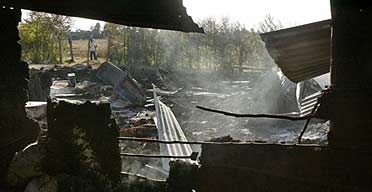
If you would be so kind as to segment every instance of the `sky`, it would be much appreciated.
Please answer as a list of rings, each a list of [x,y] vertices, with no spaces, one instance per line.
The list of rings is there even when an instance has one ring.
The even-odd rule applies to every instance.
[[[330,8],[330,4],[329,0],[183,0],[185,6],[189,15],[196,21],[210,17],[220,18],[225,16],[229,17],[231,21],[237,21],[249,28],[253,28],[257,26],[260,21],[262,21],[265,15],[269,14],[280,21],[286,27],[290,27],[309,23],[323,20],[331,18]],[[89,30],[91,26],[96,24],[98,21],[103,27],[104,22],[88,19],[74,18],[74,23],[73,30],[80,29]]]
[[[227,16],[233,21],[238,21],[249,28],[256,26],[259,22],[263,20],[264,16],[268,14],[281,21],[284,25],[288,27],[310,23],[331,18],[330,7],[330,0],[184,0],[184,5],[187,9],[188,14],[192,16],[195,21],[212,16],[213,17],[219,18]]]

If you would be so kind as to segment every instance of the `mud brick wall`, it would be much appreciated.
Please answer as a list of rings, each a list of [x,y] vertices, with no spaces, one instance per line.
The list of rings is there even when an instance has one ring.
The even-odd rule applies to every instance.
[[[46,157],[43,165],[45,172],[51,175],[66,174],[81,177],[93,181],[97,188],[101,188],[106,190],[108,186],[117,184],[120,180],[121,168],[121,162],[118,144],[119,131],[114,119],[111,119],[111,110],[109,104],[96,104],[89,102],[82,104],[74,104],[61,101],[57,103],[52,103],[48,102],[48,129],[46,145],[47,149]]]
[[[201,166],[197,176],[198,178],[197,191],[209,191],[213,192],[224,191],[249,191],[253,192],[258,191],[366,191],[370,190],[372,183],[372,153],[368,151],[363,151],[356,149],[333,149],[325,146],[321,147],[317,146],[305,146],[262,144],[244,144],[240,145],[202,145]]]
[[[27,63],[21,61],[21,45],[18,43],[19,39],[17,26],[21,18],[21,10],[7,7],[0,6],[0,46],[2,47],[0,50],[0,128],[0,152],[1,156],[0,161],[0,185],[3,185],[4,181],[4,177],[10,160],[13,156],[15,152],[20,150],[31,142],[35,141],[38,135],[38,129],[37,124],[30,120],[26,117],[25,106],[24,108],[27,99],[28,79],[29,76]]]

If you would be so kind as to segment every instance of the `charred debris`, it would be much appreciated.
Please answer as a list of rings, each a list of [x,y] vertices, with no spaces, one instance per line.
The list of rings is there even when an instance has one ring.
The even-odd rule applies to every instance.
[[[40,127],[38,136],[33,137],[35,142],[18,152],[9,163],[6,179],[9,189],[22,189],[44,191],[63,191],[67,186],[74,191],[187,191],[202,187],[203,174],[200,160],[214,157],[210,155],[200,157],[201,147],[208,152],[208,145],[237,145],[246,143],[247,141],[265,143],[270,141],[295,143],[298,130],[292,129],[292,139],[281,132],[275,134],[280,138],[268,138],[265,131],[253,133],[260,137],[247,135],[245,130],[235,130],[237,125],[255,127],[262,125],[272,128],[274,124],[278,124],[276,128],[288,126],[297,127],[298,123],[283,121],[270,122],[265,125],[260,122],[236,122],[230,118],[229,122],[224,122],[226,118],[211,113],[210,118],[208,113],[196,108],[197,105],[216,106],[219,102],[249,96],[250,84],[248,80],[223,80],[208,87],[200,84],[212,76],[207,72],[191,72],[177,71],[185,75],[181,79],[178,74],[155,67],[145,66],[124,67],[120,68],[109,62],[105,62],[96,67],[80,64],[65,66],[47,66],[43,68],[31,68],[29,84],[29,100],[26,104],[26,114]],[[265,72],[265,76],[255,78],[267,78],[270,74],[282,100],[289,103],[291,98],[293,103],[270,108],[272,113],[286,112],[283,108],[297,108],[292,89],[292,97],[281,85],[280,76],[272,72]],[[226,84],[236,86],[231,91],[242,90],[239,96],[234,96],[229,93],[219,92]],[[218,121],[228,126],[222,130],[208,128],[212,125],[207,121]],[[187,117],[187,113],[199,113],[200,118]],[[314,143],[324,142],[324,138],[317,137]],[[206,78],[196,81],[195,78],[201,76]],[[289,118],[296,118],[292,116],[282,115]],[[287,129],[280,130],[289,134]],[[215,76],[216,81],[221,77]],[[188,80],[193,83],[185,84]],[[192,127],[200,125],[197,129]],[[258,104],[252,103],[252,107]]]

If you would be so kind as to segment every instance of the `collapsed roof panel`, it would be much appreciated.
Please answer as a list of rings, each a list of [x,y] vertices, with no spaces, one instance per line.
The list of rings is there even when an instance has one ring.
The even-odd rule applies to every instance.
[[[187,13],[182,0],[108,0],[104,1],[100,0],[65,0],[61,1],[51,0],[6,0],[1,3],[9,6],[36,11],[58,14],[70,16],[81,17],[100,20],[130,26],[154,28],[161,29],[176,30],[186,32],[195,32],[204,33],[203,29],[198,26]]]
[[[276,31],[267,33],[261,34],[261,38],[264,40],[269,53],[286,76],[292,81],[296,83],[305,80],[310,79],[329,72],[330,70],[331,29],[330,24],[330,19],[318,22],[309,24],[291,28]]]

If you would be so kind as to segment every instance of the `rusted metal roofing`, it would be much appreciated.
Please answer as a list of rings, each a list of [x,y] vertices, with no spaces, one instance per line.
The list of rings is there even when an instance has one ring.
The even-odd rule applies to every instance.
[[[182,0],[104,0],[106,1],[98,0],[5,0],[0,3],[1,6],[6,6],[43,12],[79,17],[101,20],[114,23],[130,26],[175,30],[186,32],[195,32],[204,33],[203,29],[193,22],[192,18],[188,16]]]
[[[331,31],[330,20],[326,20],[318,22],[295,27],[262,34],[261,37],[265,43],[269,53],[285,75],[292,81],[296,83],[305,80],[310,79],[329,72],[330,70]]]

